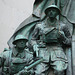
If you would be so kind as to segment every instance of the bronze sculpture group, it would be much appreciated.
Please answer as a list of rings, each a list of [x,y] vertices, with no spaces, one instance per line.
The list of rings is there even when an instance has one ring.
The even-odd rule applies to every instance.
[[[66,75],[66,73],[65,72],[68,66],[68,60],[66,56],[65,51],[67,46],[71,46],[71,42],[72,36],[71,34],[68,26],[60,20],[59,19],[60,14],[61,16],[61,11],[59,7],[53,4],[54,5],[49,5],[45,8],[44,12],[45,16],[40,22],[40,20],[39,18],[35,18],[34,16],[29,18],[29,20],[27,21],[31,22],[30,21],[33,17],[32,23],[33,24],[29,23],[30,24],[20,29],[20,31],[17,28],[16,34],[14,34],[14,38],[11,38],[14,40],[11,42],[13,46],[11,46],[9,50],[5,49],[0,55],[0,74],[3,75]],[[24,26],[25,24],[23,23],[22,25]],[[26,23],[28,24],[28,22]],[[18,30],[19,32],[17,32]]]

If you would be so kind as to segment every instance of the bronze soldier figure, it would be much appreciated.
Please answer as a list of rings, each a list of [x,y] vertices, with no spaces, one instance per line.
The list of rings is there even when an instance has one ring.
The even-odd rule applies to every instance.
[[[64,72],[67,68],[68,63],[67,58],[64,52],[65,50],[63,47],[63,45],[70,46],[71,44],[71,35],[69,30],[67,26],[62,22],[58,20],[57,19],[56,17],[61,14],[61,12],[59,8],[55,5],[51,5],[49,6],[45,9],[45,13],[47,17],[45,20],[40,23],[37,23],[34,30],[32,35],[33,37],[31,41],[31,43],[33,47],[35,54],[35,58],[38,57],[43,58],[44,60],[44,61],[35,67],[35,75],[50,75],[49,72],[50,72],[50,68],[52,68],[54,70],[54,74],[57,75],[64,75]]]
[[[33,53],[28,50],[27,45],[26,45],[28,40],[25,36],[21,35],[17,35],[15,38],[15,41],[14,39],[13,44],[16,46],[11,50],[7,50],[2,53],[1,53],[0,57],[1,57],[0,61],[3,57],[4,61],[3,59],[4,62],[0,62],[2,67],[2,69],[1,73],[3,73],[3,75],[31,75],[31,71],[30,70],[28,71],[24,70],[25,67],[29,65],[33,58]],[[3,67],[2,65],[3,63]]]

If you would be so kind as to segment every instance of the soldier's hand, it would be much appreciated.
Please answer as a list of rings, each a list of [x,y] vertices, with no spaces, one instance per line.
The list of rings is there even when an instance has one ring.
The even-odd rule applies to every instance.
[[[59,31],[59,35],[58,38],[61,38],[59,39],[63,41],[66,40],[66,37],[63,31]]]
[[[64,38],[65,36],[64,32],[63,31],[59,31],[59,36],[60,38]]]
[[[37,44],[33,46],[34,51],[38,50],[38,45]]]
[[[36,44],[36,45],[33,46],[34,52],[36,52],[36,57],[38,57],[38,53],[39,49],[38,47],[40,46]]]

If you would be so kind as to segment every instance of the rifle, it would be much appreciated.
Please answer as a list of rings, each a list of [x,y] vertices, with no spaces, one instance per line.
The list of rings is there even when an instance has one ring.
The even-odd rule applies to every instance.
[[[42,58],[36,61],[30,65],[24,68],[25,70],[29,70],[39,64],[45,60]]]
[[[33,68],[37,65],[44,61],[44,59],[42,58],[38,60],[28,66],[24,67],[25,68],[18,73],[13,75],[18,75],[23,72],[26,71],[26,72]]]

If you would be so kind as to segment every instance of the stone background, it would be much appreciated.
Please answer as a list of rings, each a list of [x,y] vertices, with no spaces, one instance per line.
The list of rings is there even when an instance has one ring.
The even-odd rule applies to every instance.
[[[7,42],[9,39],[13,34],[15,30],[21,22],[31,15],[32,13],[33,8],[33,4],[35,0],[0,0],[0,52],[1,52],[5,49],[3,48],[8,48]]]

